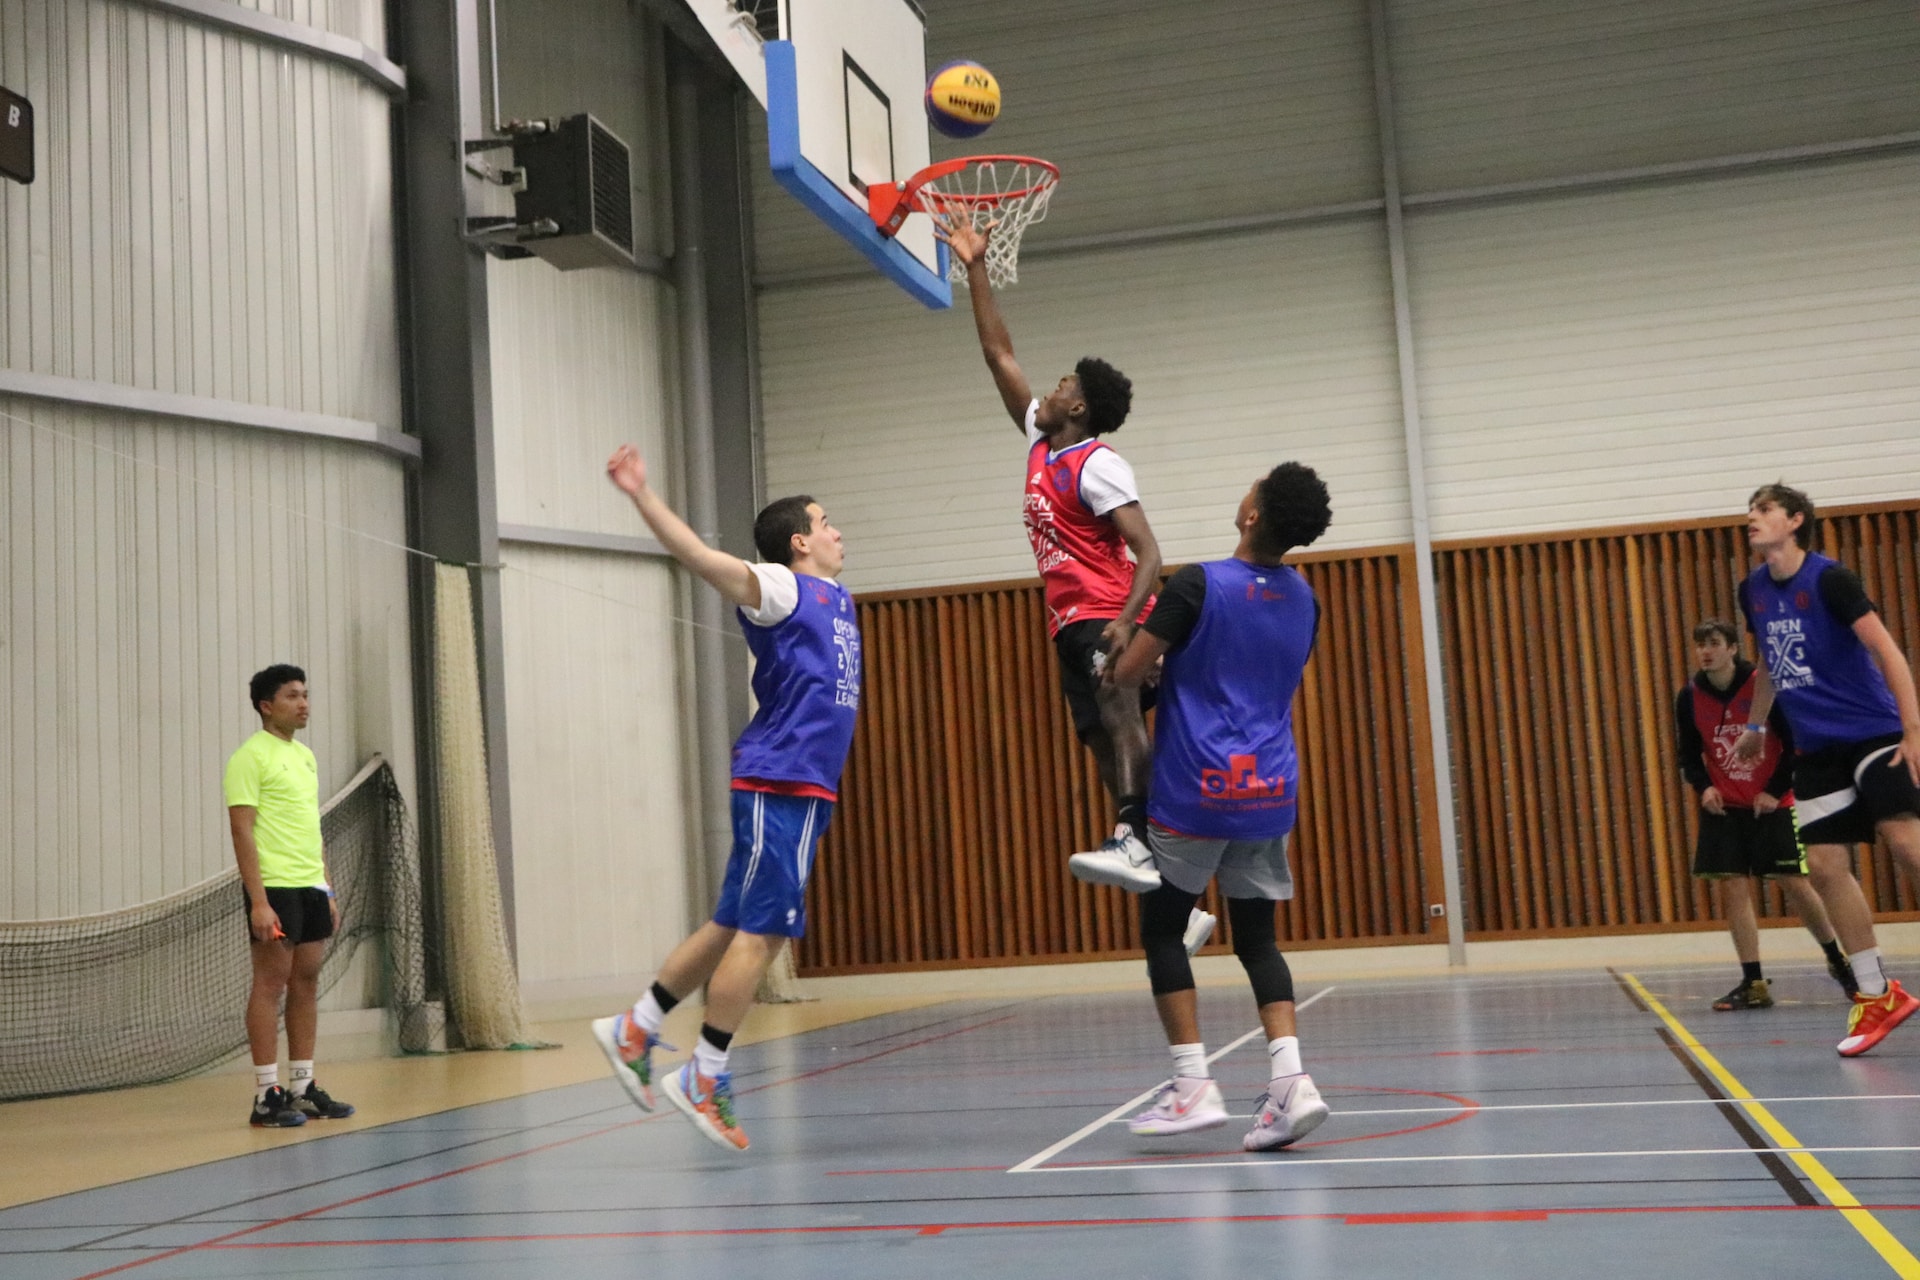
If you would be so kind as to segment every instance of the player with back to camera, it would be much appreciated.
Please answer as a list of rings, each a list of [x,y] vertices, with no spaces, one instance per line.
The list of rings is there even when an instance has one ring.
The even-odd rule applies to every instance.
[[[963,216],[936,220],[936,233],[965,267],[979,342],[1005,408],[1028,441],[1023,518],[1044,586],[1047,620],[1076,734],[1094,756],[1101,778],[1118,811],[1114,835],[1098,849],[1069,858],[1070,873],[1089,883],[1112,884],[1137,894],[1157,888],[1161,880],[1144,841],[1151,748],[1143,714],[1153,695],[1137,686],[1124,688],[1102,679],[1103,668],[1124,650],[1150,608],[1163,560],[1142,506],[1131,467],[1102,439],[1123,426],[1132,405],[1131,381],[1105,360],[1086,356],[1044,396],[1035,395],[1018,361],[987,276],[986,256],[995,223],[976,230]],[[1206,943],[1217,921],[1195,906],[1183,934],[1189,954]]]
[[[1858,988],[1838,1053],[1852,1058],[1868,1051],[1920,1007],[1920,1001],[1884,973],[1870,908],[1851,868],[1849,845],[1882,838],[1908,881],[1920,889],[1920,710],[1911,669],[1856,573],[1816,551],[1817,513],[1806,493],[1777,482],[1754,491],[1747,510],[1749,548],[1763,560],[1740,586],[1740,607],[1758,643],[1761,660],[1751,717],[1734,749],[1743,760],[1758,757],[1764,749],[1767,717],[1777,696],[1794,735],[1796,808],[1811,880],[1847,953]]]
[[[296,1127],[311,1119],[341,1119],[352,1115],[355,1107],[331,1098],[314,1080],[319,975],[327,943],[339,926],[339,913],[325,870],[317,765],[313,752],[293,736],[308,725],[311,703],[303,669],[279,663],[252,676],[248,696],[262,726],[231,755],[224,774],[223,789],[247,918],[252,977],[244,1021],[255,1074],[255,1095],[248,1122],[257,1127]],[[278,1084],[278,1029],[283,996],[290,1065],[289,1088]]]
[[[1327,487],[1310,467],[1289,461],[1257,480],[1241,499],[1234,518],[1239,540],[1231,558],[1183,567],[1168,581],[1156,608],[1111,670],[1111,684],[1137,689],[1162,662],[1147,833],[1162,884],[1140,898],[1141,935],[1154,1000],[1174,1059],[1174,1073],[1153,1106],[1129,1122],[1135,1135],[1163,1136],[1217,1127],[1229,1119],[1200,1035],[1194,977],[1180,936],[1189,911],[1212,879],[1226,899],[1235,952],[1246,972],[1268,1042],[1270,1081],[1242,1146],[1251,1151],[1286,1148],[1324,1122],[1330,1111],[1301,1062],[1292,974],[1276,943],[1275,904],[1295,894],[1286,852],[1297,815],[1298,761],[1292,727],[1292,704],[1316,640],[1320,609],[1306,578],[1282,561],[1287,552],[1316,542],[1332,520]]]
[[[1808,882],[1805,854],[1796,827],[1793,792],[1793,738],[1782,709],[1776,704],[1767,718],[1769,732],[1762,756],[1745,760],[1735,757],[1734,746],[1751,716],[1757,669],[1739,656],[1739,634],[1732,623],[1708,618],[1691,632],[1699,671],[1675,697],[1676,752],[1684,778],[1699,797],[1700,811],[1693,876],[1715,884],[1742,969],[1741,983],[1711,1006],[1718,1011],[1768,1008],[1773,1002],[1760,960],[1754,881],[1774,879],[1825,954],[1830,973],[1850,995],[1857,989],[1817,893]]]
[[[704,985],[707,989],[705,1019],[691,1060],[661,1082],[667,1097],[712,1141],[730,1151],[745,1151],[750,1143],[735,1117],[728,1060],[731,1042],[750,1010],[761,981],[783,946],[806,932],[805,891],[818,843],[826,830],[855,728],[861,692],[861,643],[852,596],[837,580],[845,561],[841,535],[811,496],[791,496],[771,503],[755,518],[754,541],[763,563],[751,564],[705,544],[648,484],[646,466],[633,446],[621,446],[607,463],[608,476],[630,499],[663,548],[734,604],[755,663],[752,686],[758,707],[732,752],[732,848],[714,915],[669,953],[650,988],[627,1012],[595,1020],[591,1030],[622,1086],[644,1111],[654,1108],[652,1050],[662,1046],[658,1030],[668,1011]]]

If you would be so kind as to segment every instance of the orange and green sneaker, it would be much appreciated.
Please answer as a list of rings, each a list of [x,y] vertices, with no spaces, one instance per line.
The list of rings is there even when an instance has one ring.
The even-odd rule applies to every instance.
[[[1920,1008],[1920,999],[1906,992],[1897,981],[1889,979],[1887,991],[1877,996],[1855,995],[1849,1018],[1848,1033],[1836,1048],[1840,1056],[1855,1057],[1865,1053],[1879,1043],[1886,1035]]]
[[[655,1034],[644,1030],[634,1023],[627,1012],[598,1019],[592,1023],[592,1033],[625,1091],[641,1110],[651,1112],[655,1105],[651,1051],[656,1048],[673,1049]]]
[[[698,1073],[690,1060],[663,1080],[663,1090],[670,1101],[690,1118],[697,1128],[714,1143],[730,1151],[743,1152],[749,1147],[747,1135],[738,1127],[733,1110],[730,1072],[710,1077]]]

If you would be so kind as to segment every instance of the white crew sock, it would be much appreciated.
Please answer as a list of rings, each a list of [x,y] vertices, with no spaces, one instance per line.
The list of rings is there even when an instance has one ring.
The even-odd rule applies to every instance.
[[[1853,969],[1856,980],[1862,994],[1870,997],[1884,995],[1887,990],[1887,980],[1882,967],[1880,949],[1876,946],[1849,955],[1848,960]]]
[[[695,1070],[699,1075],[714,1078],[726,1073],[729,1051],[713,1047],[703,1034],[696,1042],[694,1053]]]
[[[650,988],[633,1006],[629,1015],[632,1023],[650,1034],[656,1034],[666,1015]]]
[[[1271,1066],[1271,1078],[1276,1079],[1286,1076],[1301,1074],[1303,1070],[1300,1053],[1298,1036],[1285,1036],[1272,1039],[1268,1043]]]
[[[1204,1042],[1203,1043],[1177,1044],[1170,1046],[1175,1065],[1175,1076],[1203,1079],[1210,1078],[1210,1073],[1206,1060],[1206,1052]]]
[[[278,1085],[278,1061],[264,1065],[256,1063],[254,1067],[256,1080],[256,1102],[263,1101],[268,1091]]]
[[[295,1060],[289,1062],[289,1094],[294,1097],[304,1097],[312,1085],[314,1073],[314,1064],[312,1060]]]

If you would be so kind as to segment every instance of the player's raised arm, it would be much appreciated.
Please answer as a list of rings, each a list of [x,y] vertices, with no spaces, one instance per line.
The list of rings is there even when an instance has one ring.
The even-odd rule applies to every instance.
[[[610,458],[606,468],[611,481],[628,495],[655,537],[676,560],[715,587],[730,603],[752,610],[761,607],[760,581],[745,561],[706,545],[648,484],[646,465],[633,445],[621,445]]]
[[[951,219],[935,219],[935,233],[966,268],[971,304],[983,353],[1007,411],[1018,428],[1025,430],[1027,412],[1033,398],[1030,386],[1016,359],[1011,339],[989,282],[985,258],[995,223],[976,231],[965,216]]]

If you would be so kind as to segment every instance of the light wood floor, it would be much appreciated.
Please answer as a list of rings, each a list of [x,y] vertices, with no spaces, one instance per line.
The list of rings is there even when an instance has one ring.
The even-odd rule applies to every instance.
[[[588,1029],[588,1018],[535,1024],[534,1035],[562,1046],[551,1050],[464,1053],[328,1062],[323,1036],[315,1076],[328,1092],[358,1108],[355,1117],[283,1130],[254,1129],[244,1121],[252,1090],[251,1075],[226,1070],[125,1091],[0,1104],[0,1208],[202,1164],[290,1143],[325,1140],[329,1136],[607,1076],[608,1068]],[[938,995],[913,995],[876,998],[849,998],[757,1007],[735,1043],[748,1045],[939,1002]],[[665,1056],[667,1063],[684,1059],[697,1034],[701,1010],[684,1004],[670,1014],[662,1036],[683,1051]]]

